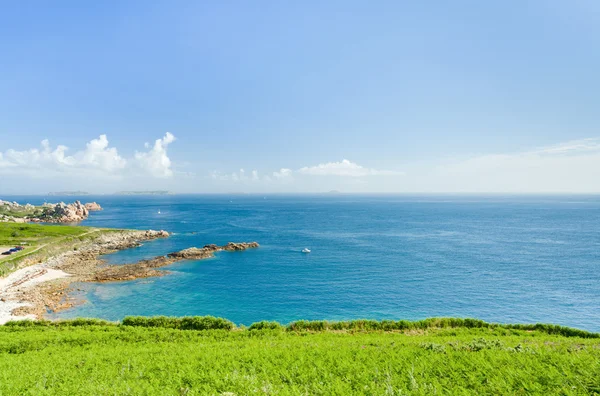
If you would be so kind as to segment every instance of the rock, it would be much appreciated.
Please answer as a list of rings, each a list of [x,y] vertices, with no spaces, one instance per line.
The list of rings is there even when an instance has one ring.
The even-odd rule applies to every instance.
[[[75,201],[74,203],[66,204],[63,202],[56,204],[44,204],[45,209],[43,214],[37,218],[30,220],[37,221],[59,223],[75,223],[87,219],[90,211],[79,201]]]
[[[145,230],[144,236],[148,239],[161,238],[165,237],[169,237],[170,235],[167,231],[161,230],[157,231],[153,230],[147,230],[146,232]]]
[[[222,247],[222,250],[233,251],[238,251],[245,250],[249,248],[256,248],[260,246],[257,242],[253,242],[245,243],[247,242],[237,243],[229,242],[228,244]]]
[[[256,242],[248,242],[236,243],[230,242],[224,246],[218,246],[214,244],[206,245],[202,248],[198,248],[194,247],[171,253],[168,254],[167,257],[180,260],[187,259],[202,259],[212,257],[214,252],[221,251],[242,251],[251,248],[256,248],[260,245]]]
[[[89,211],[101,211],[102,209],[102,208],[99,204],[95,202],[90,202],[92,203],[85,203],[85,208]]]
[[[174,259],[181,260],[202,259],[212,257],[215,250],[210,250],[205,248],[201,248],[191,247],[192,248],[185,249],[177,252],[169,253],[167,256]]]
[[[93,275],[92,280],[102,282],[118,281],[157,276],[162,276],[166,273],[155,269],[169,265],[181,260],[199,260],[213,257],[215,251],[232,250],[244,250],[250,248],[254,248],[260,246],[255,242],[249,243],[230,243],[224,246],[208,245],[202,248],[193,247],[176,252],[170,253],[166,256],[158,256],[154,258],[143,260],[133,264],[114,265],[99,268]],[[150,231],[153,233],[159,233],[159,231]]]

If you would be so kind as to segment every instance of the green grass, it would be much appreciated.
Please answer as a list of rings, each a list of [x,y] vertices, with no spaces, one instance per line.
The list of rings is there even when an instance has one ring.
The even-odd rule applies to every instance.
[[[119,394],[195,395],[246,394],[309,395],[495,394],[583,395],[600,393],[600,341],[598,334],[549,325],[496,325],[474,320],[452,319],[432,319],[416,322],[400,321],[298,322],[285,326],[265,321],[240,330],[227,320],[209,317],[191,318],[134,318],[126,318],[122,324],[83,319],[63,322],[17,322],[0,328],[0,394],[5,395],[112,395]]]
[[[23,223],[3,223],[0,223],[0,246],[13,246],[27,241],[28,245],[35,246],[49,242],[56,238],[78,235],[88,231],[89,227],[53,225],[46,225]]]
[[[27,249],[9,256],[0,256],[0,277],[13,271],[22,265],[29,265],[41,262],[50,257],[70,249],[75,249],[83,243],[104,233],[122,231],[115,229],[99,229],[81,226],[61,225],[47,225],[28,223],[12,223],[0,222],[0,247],[13,247],[17,245],[24,245]]]

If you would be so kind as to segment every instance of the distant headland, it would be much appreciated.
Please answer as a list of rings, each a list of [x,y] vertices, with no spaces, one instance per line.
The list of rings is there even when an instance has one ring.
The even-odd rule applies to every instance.
[[[153,191],[120,191],[115,193],[115,195],[168,195],[172,194],[171,192],[164,190],[157,190]]]
[[[61,191],[57,192],[50,192],[46,195],[51,196],[83,196],[90,195],[90,193],[83,191]]]

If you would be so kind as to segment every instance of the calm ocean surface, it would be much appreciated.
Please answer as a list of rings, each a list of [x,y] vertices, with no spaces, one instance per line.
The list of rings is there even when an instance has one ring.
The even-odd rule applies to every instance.
[[[84,201],[97,200],[106,210],[94,214],[83,224],[91,226],[145,229],[164,229],[174,233],[171,238],[150,242],[141,247],[105,256],[110,263],[128,263],[185,248],[213,243],[256,241],[262,245],[259,249],[233,253],[223,252],[210,260],[181,262],[164,269],[171,273],[165,277],[107,284],[80,284],[87,303],[58,315],[63,318],[82,316],[116,320],[128,315],[216,315],[243,325],[262,320],[274,320],[284,323],[299,319],[419,319],[435,316],[473,317],[496,322],[546,322],[600,331],[600,196],[507,197],[310,195],[296,196],[215,195],[211,196],[176,195],[172,196],[111,196],[85,197]],[[19,201],[40,202],[42,197],[18,197]],[[47,197],[52,201],[73,201],[73,197]],[[313,251],[309,254],[300,253],[306,247]]]

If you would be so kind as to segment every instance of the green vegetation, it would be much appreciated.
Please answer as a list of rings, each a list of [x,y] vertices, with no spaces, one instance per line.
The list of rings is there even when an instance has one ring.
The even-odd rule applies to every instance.
[[[57,322],[13,322],[0,327],[0,394],[52,395],[57,394],[98,395],[118,394],[203,395],[289,394],[330,395],[366,394],[377,395],[424,394],[558,394],[567,395],[600,394],[600,341],[598,334],[549,325],[496,325],[470,319],[430,319],[416,322],[400,321],[296,322],[286,326],[273,322],[259,322],[247,328],[237,328],[227,320],[211,317],[177,318],[156,317],[152,318],[129,317],[120,324],[91,319]]]
[[[46,225],[27,223],[12,223],[0,222],[0,247],[7,248],[22,245],[27,249],[9,256],[0,256],[0,276],[6,275],[18,267],[25,259],[27,264],[35,264],[69,249],[77,249],[79,245],[104,233],[115,232],[120,230],[101,229],[79,226],[53,225]]]
[[[33,246],[38,246],[50,242],[58,237],[65,237],[78,235],[90,230],[88,227],[81,227],[54,225],[45,225],[26,223],[0,223],[0,246],[6,246],[20,244],[24,242],[28,245]]]
[[[13,217],[18,218],[32,217],[36,217],[42,215],[45,209],[40,206],[26,206],[24,205],[17,207],[5,205],[0,204],[0,216],[4,215]]]

